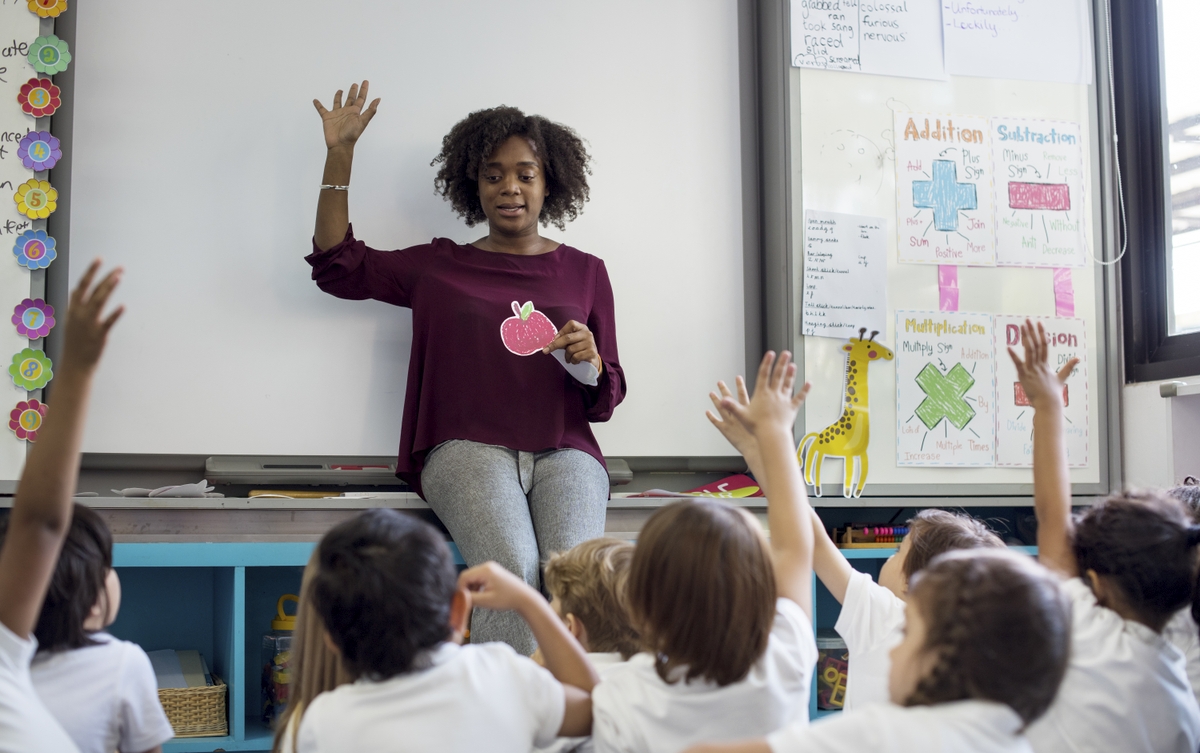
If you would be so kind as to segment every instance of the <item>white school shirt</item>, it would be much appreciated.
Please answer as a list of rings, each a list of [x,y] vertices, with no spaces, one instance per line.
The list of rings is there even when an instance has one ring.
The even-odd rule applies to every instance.
[[[78,753],[78,749],[67,734],[42,703],[35,692],[29,670],[30,662],[36,651],[36,639],[22,639],[0,622],[0,753]]]
[[[1200,704],[1200,629],[1191,614],[1189,606],[1179,611],[1166,626],[1163,631],[1163,635],[1177,648],[1184,654],[1186,665],[1186,673],[1194,695]]]
[[[1067,672],[1056,699],[1044,716],[1031,725],[1027,734],[1036,753],[1080,753],[1098,751],[1126,753],[1196,753],[1200,746],[1200,710],[1187,679],[1183,654],[1165,638],[1139,622],[1124,619],[1114,611],[1099,605],[1090,589],[1079,577],[1066,580],[1063,588],[1072,604],[1071,654]]]
[[[589,736],[571,738],[561,737],[548,746],[534,749],[536,753],[593,753],[594,749],[593,739]],[[602,679],[607,669],[624,661],[622,656],[619,652],[587,653],[589,660]]]
[[[626,662],[609,668],[593,692],[593,739],[597,753],[675,753],[700,742],[718,742],[763,736],[787,724],[807,722],[810,689],[817,652],[811,620],[796,603],[780,597],[766,651],[743,681],[720,687],[710,681],[665,683],[656,673],[654,657],[646,653],[636,655]]]
[[[965,700],[930,706],[912,707],[878,704],[818,721],[810,726],[789,726],[767,737],[767,744],[774,753],[1033,753],[1029,743],[1021,732],[1022,720],[1015,711],[1003,704],[974,700]]]
[[[426,654],[425,667],[381,681],[360,680],[318,695],[309,705],[301,720],[297,742],[297,753],[390,753],[398,750],[455,753],[528,753],[534,745],[547,745],[554,741],[565,717],[565,695],[562,685],[546,670],[503,643],[460,645],[445,643]]]
[[[77,649],[37,654],[32,661],[31,676],[37,693],[82,753],[111,753],[116,750],[134,753],[149,750],[171,739],[174,735],[158,697],[156,679],[149,657],[137,644],[117,639],[107,633],[99,632],[91,636],[98,644]]]
[[[850,577],[839,617],[834,628],[846,643],[849,664],[844,706],[845,711],[860,709],[872,704],[890,702],[888,683],[890,668],[890,651],[902,641],[905,622],[905,602],[888,589],[875,583],[869,574],[855,571]]]

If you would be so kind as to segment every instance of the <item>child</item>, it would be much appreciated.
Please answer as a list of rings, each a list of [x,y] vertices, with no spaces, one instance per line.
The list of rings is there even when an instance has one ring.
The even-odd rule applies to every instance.
[[[1049,708],[1063,678],[1070,650],[1070,612],[1066,598],[1053,575],[1024,555],[989,548],[981,551],[956,551],[941,555],[912,579],[903,641],[891,651],[889,691],[895,705],[879,704],[805,726],[794,724],[762,739],[728,745],[699,746],[688,753],[807,753],[811,751],[836,751],[846,753],[1031,753],[1023,730]]]
[[[1194,614],[1191,604],[1178,611],[1163,630],[1163,635],[1184,654],[1186,665],[1186,673],[1194,695],[1200,705],[1200,627]],[[1170,496],[1185,504],[1194,522],[1200,524],[1200,484],[1193,476],[1187,476],[1182,485],[1175,487],[1169,491]]]
[[[106,523],[92,510],[76,503],[70,525],[35,632],[39,647],[31,668],[35,690],[82,753],[161,751],[161,745],[174,735],[159,700],[155,675],[148,656],[137,644],[117,639],[102,630],[115,620],[120,606],[120,583],[112,564],[112,535]]]
[[[66,318],[62,357],[56,364],[53,401],[37,442],[31,445],[9,518],[6,537],[0,548],[0,753],[72,753],[79,750],[37,697],[30,675],[29,665],[37,646],[32,636],[61,547],[69,529],[90,385],[109,331],[123,311],[119,308],[104,319],[101,311],[121,277],[119,268],[92,287],[100,263],[93,261],[71,296]]]
[[[885,561],[876,584],[869,575],[854,569],[829,536],[823,523],[813,510],[814,569],[824,585],[842,606],[835,628],[847,644],[850,668],[843,709],[849,711],[874,703],[888,703],[889,652],[903,637],[906,595],[909,580],[937,555],[950,550],[1003,547],[1004,543],[981,522],[967,516],[931,509],[921,511],[908,522],[909,531],[894,554]],[[722,381],[717,384],[722,396],[710,395],[719,416],[710,411],[707,417],[743,456],[755,478],[763,479],[759,449],[753,437],[735,420],[723,401],[735,401],[744,406],[748,401],[744,381],[738,377],[736,399]]]
[[[607,669],[594,694],[594,742],[598,753],[674,753],[697,742],[766,734],[790,722],[805,722],[816,652],[811,620],[812,532],[806,495],[794,457],[795,448],[791,428],[809,385],[793,396],[795,370],[786,351],[778,360],[769,352],[761,364],[754,396],[747,405],[730,405],[731,412],[757,439],[772,494],[768,510],[771,538],[769,545],[757,521],[744,510],[713,500],[677,502],[662,508],[651,517],[640,534],[632,562],[628,590],[631,616],[648,651]]]
[[[301,753],[337,751],[368,753],[396,750],[399,743],[408,750],[528,752],[532,746],[549,744],[558,736],[582,736],[591,731],[590,692],[597,679],[583,652],[541,594],[492,562],[466,570],[457,578],[449,549],[440,534],[426,523],[393,510],[376,508],[338,525],[325,535],[318,547],[318,563],[308,596],[326,631],[325,638],[355,682],[315,696],[300,721],[296,749]],[[525,619],[541,646],[549,672],[502,643],[460,645],[472,602],[482,608],[514,611]]]
[[[634,547],[632,543],[612,538],[597,538],[580,544],[565,552],[552,555],[544,567],[543,582],[551,598],[551,606],[586,652],[589,660],[603,678],[605,669],[627,660],[640,650],[639,636],[629,622],[626,588]],[[590,738],[563,738],[541,751],[545,753],[583,753],[593,750]]]
[[[1071,661],[1060,694],[1044,718],[1029,728],[1029,740],[1038,753],[1095,750],[1195,753],[1200,747],[1200,710],[1186,678],[1183,655],[1160,634],[1167,621],[1193,599],[1196,576],[1196,545],[1200,540],[1200,527],[1194,525],[1181,504],[1161,494],[1145,492],[1117,493],[1086,511],[1076,520],[1072,520],[1070,483],[1065,448],[1062,399],[1063,385],[1078,361],[1069,360],[1057,374],[1050,365],[1044,327],[1026,322],[1021,331],[1024,360],[1009,348],[1022,385],[1034,409],[1034,482],[1040,561],[1065,579],[1064,588],[1073,606]]]

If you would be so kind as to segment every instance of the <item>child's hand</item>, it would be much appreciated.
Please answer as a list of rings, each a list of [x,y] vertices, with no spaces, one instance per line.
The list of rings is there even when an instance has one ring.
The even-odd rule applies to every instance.
[[[719,395],[715,392],[710,392],[709,396],[717,413],[706,411],[706,416],[738,452],[745,457],[758,454],[757,440],[723,403],[723,399],[735,400],[742,408],[748,408],[750,400],[743,378],[739,375],[736,379],[737,394],[735,398],[723,381],[718,382]]]
[[[1015,365],[1020,382],[1031,405],[1037,410],[1043,409],[1054,405],[1061,407],[1063,387],[1067,379],[1078,364],[1080,359],[1076,358],[1070,359],[1056,374],[1049,363],[1049,348],[1044,326],[1039,322],[1035,327],[1029,319],[1020,327],[1025,359],[1020,358],[1011,346],[1007,349]]]
[[[466,588],[471,594],[473,606],[502,611],[518,611],[533,598],[544,600],[542,596],[525,583],[524,580],[513,574],[495,562],[487,562],[463,571],[459,577],[458,584],[460,588]]]
[[[96,365],[104,348],[109,331],[125,310],[121,305],[106,317],[102,317],[102,312],[111,294],[119,282],[123,271],[120,267],[112,270],[93,288],[92,282],[100,267],[101,261],[97,258],[91,264],[70,296],[66,319],[63,353],[64,371],[74,368],[89,371]]]
[[[800,408],[811,386],[806,382],[799,392],[793,395],[796,370],[795,364],[791,362],[791,354],[785,350],[777,360],[774,352],[768,351],[761,362],[754,393],[748,404],[744,405],[729,397],[724,397],[720,404],[742,424],[749,433],[757,437],[766,432],[777,430],[790,432]]]

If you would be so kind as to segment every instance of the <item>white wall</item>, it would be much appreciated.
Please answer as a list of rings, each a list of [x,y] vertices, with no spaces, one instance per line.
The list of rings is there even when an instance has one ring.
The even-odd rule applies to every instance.
[[[1162,399],[1159,394],[1159,382],[1124,385],[1122,405],[1124,465],[1123,480],[1128,487],[1169,487],[1177,485],[1186,475],[1200,476],[1200,395]],[[1179,381],[1197,382],[1197,377]]]

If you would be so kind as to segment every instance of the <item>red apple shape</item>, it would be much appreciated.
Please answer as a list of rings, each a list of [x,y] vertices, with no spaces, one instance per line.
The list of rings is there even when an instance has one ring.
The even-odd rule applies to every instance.
[[[515,355],[526,356],[536,353],[553,340],[557,334],[557,328],[545,315],[534,309],[532,302],[526,302],[523,306],[514,301],[511,303],[515,316],[506,319],[501,326],[501,337],[506,348]]]

